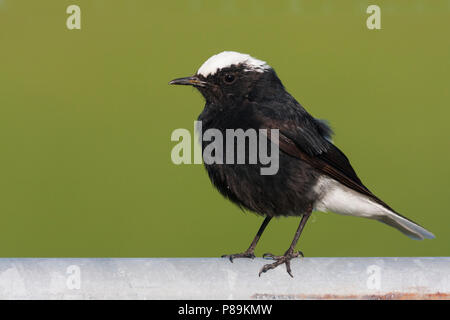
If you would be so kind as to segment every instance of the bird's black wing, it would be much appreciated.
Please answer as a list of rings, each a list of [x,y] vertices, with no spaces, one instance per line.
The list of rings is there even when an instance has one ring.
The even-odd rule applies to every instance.
[[[284,104],[274,110],[273,102],[270,107],[259,106],[255,112],[260,126],[269,129],[279,129],[279,141],[272,141],[278,144],[281,151],[291,156],[306,162],[319,171],[346,186],[354,190],[367,196],[388,209],[394,212],[396,212],[371,192],[360,180],[344,153],[337,148],[333,143],[329,141],[331,130],[321,121],[314,118],[310,115],[297,103],[292,106]]]

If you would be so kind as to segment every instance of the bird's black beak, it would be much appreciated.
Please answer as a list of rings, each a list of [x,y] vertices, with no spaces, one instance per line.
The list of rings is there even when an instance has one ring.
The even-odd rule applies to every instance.
[[[173,80],[168,83],[171,85],[190,85],[194,86],[205,87],[207,84],[207,82],[201,80],[196,76],[192,76],[190,77],[178,78]]]

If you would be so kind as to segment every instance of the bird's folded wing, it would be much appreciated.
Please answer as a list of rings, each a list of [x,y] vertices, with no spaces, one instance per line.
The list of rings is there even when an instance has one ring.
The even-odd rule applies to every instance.
[[[311,145],[311,140],[301,136],[301,131],[304,131],[285,123],[276,121],[272,119],[262,122],[270,129],[279,129],[279,141],[275,141],[271,137],[271,141],[278,145],[281,151],[291,156],[299,159],[307,163],[322,173],[332,178],[351,189],[367,196],[377,203],[394,212],[396,212],[371,192],[361,181],[352,167],[348,159],[335,145],[324,138],[321,142],[322,148],[320,150]],[[315,139],[319,139],[314,133]],[[270,136],[270,130],[267,134]]]

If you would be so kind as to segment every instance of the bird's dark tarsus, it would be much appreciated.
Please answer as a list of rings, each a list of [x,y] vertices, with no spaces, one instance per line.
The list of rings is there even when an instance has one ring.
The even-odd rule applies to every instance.
[[[249,247],[245,252],[236,254],[222,255],[222,258],[228,258],[232,263],[234,258],[255,258],[254,251],[259,240],[266,227],[272,218],[272,217],[268,216],[267,215],[253,240]]]
[[[277,261],[271,264],[267,264],[259,271],[259,277],[263,273],[267,272],[267,271],[276,267],[281,264],[285,264],[287,272],[292,278],[293,276],[291,270],[290,264],[290,260],[299,256],[304,257],[303,253],[300,251],[295,252],[295,247],[298,241],[304,227],[312,212],[312,206],[307,211],[302,217],[298,228],[296,232],[293,240],[290,246],[283,256],[276,256],[270,253],[266,253],[262,256],[265,258],[269,257]]]

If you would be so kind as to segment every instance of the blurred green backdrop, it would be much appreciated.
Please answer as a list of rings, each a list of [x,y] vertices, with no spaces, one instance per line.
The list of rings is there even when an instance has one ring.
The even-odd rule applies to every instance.
[[[450,148],[448,128],[450,108],[450,1],[302,1],[298,0],[258,1],[205,0],[171,1],[44,0],[38,1],[0,0],[0,257],[158,257],[218,256],[247,249],[263,218],[243,212],[220,196],[212,187],[201,165],[173,165],[170,159],[172,131],[177,128],[191,129],[204,104],[200,94],[191,88],[170,87],[167,82],[175,77],[191,75],[211,55],[228,49],[248,53],[272,65],[290,92],[315,116],[329,120],[336,133],[334,141],[348,155],[361,178],[369,188],[401,213],[423,225],[438,236],[435,240],[413,241],[393,229],[375,221],[315,212],[297,246],[308,256],[447,256],[450,252]],[[257,255],[267,252],[282,253],[289,245],[300,219],[282,218],[270,223],[257,249]],[[79,4],[82,14],[82,30],[68,30],[66,9],[69,4]],[[381,7],[381,30],[368,30],[366,8],[374,2]]]

